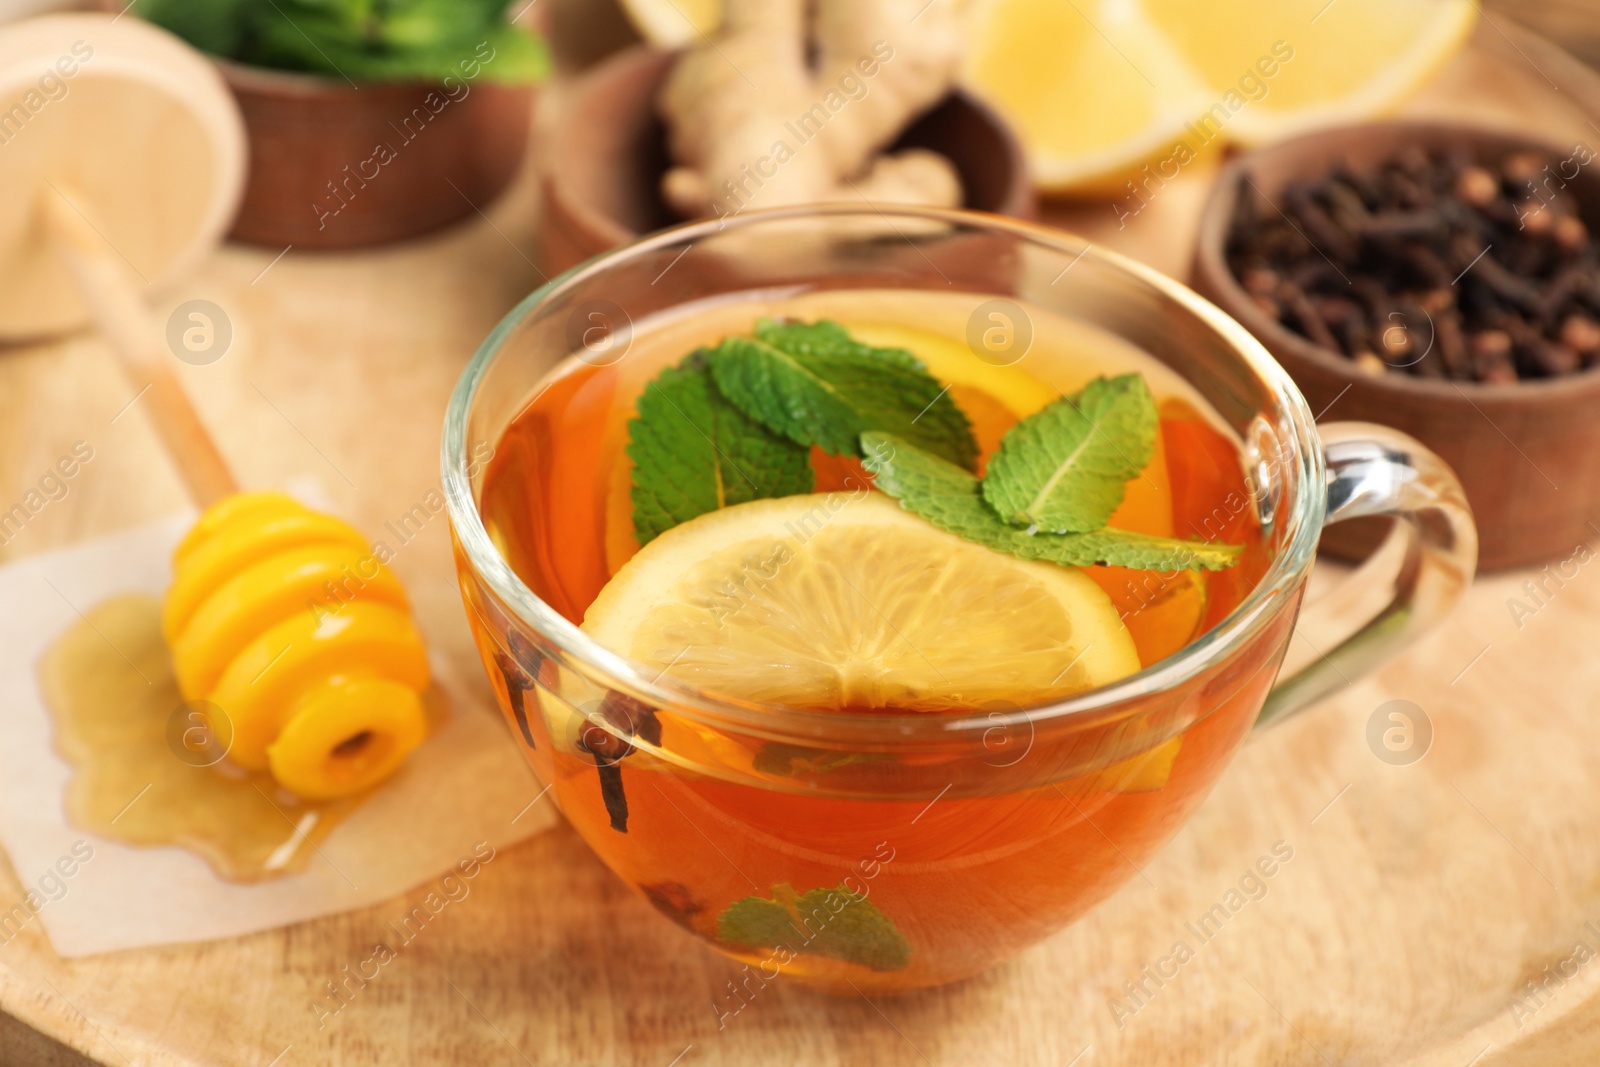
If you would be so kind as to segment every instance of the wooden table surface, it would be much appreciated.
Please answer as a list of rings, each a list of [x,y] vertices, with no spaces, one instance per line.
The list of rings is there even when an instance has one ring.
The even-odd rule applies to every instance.
[[[952,987],[875,1001],[823,997],[778,980],[722,1028],[713,1007],[738,969],[663,921],[605,870],[565,826],[500,854],[464,900],[336,1015],[320,1019],[310,1004],[420,893],[364,910],[235,940],[61,961],[35,923],[0,949],[0,1063],[214,1064],[711,1064],[1388,1065],[1501,1067],[1600,1061],[1600,881],[1600,749],[1592,723],[1600,687],[1600,564],[1585,566],[1532,615],[1512,615],[1528,573],[1480,580],[1450,623],[1395,664],[1250,744],[1174,842],[1092,915],[992,973]],[[530,174],[485,216],[431,239],[364,254],[306,255],[243,247],[222,248],[157,313],[195,296],[216,301],[235,324],[234,348],[215,365],[182,368],[187,383],[245,484],[268,485],[309,472],[368,529],[402,513],[438,483],[436,447],[447,394],[470,351],[511,304],[536,284],[537,197]],[[95,446],[95,460],[0,553],[7,560],[164,515],[183,505],[180,489],[141,418],[116,417],[131,396],[96,339],[85,335],[0,352],[0,507],[7,507],[80,438]],[[1587,116],[1563,112],[1543,81],[1548,53],[1527,65],[1488,27],[1410,110],[1515,120],[1529,112],[1577,131]],[[440,517],[395,564],[417,599],[430,642],[475,681],[457,705],[494,715],[469,642]],[[1175,182],[1124,232],[1106,206],[1051,209],[1050,216],[1181,275],[1206,174]],[[1125,990],[1280,841],[1294,853],[1267,886],[1136,1012],[1111,1008]],[[1435,740],[1420,762],[1396,767],[1377,759],[1364,738],[1372,711],[1389,699],[1413,700],[1430,719]],[[19,873],[0,864],[0,902],[21,898]],[[1532,999],[1523,984],[1564,970]],[[557,85],[540,121],[560,108]]]

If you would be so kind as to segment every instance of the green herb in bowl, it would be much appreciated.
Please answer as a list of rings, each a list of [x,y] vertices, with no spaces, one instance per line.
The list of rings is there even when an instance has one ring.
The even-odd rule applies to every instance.
[[[254,66],[327,75],[355,81],[424,81],[482,77],[501,82],[540,81],[549,71],[549,58],[541,38],[511,23],[508,0],[142,0],[138,13],[208,53]]]

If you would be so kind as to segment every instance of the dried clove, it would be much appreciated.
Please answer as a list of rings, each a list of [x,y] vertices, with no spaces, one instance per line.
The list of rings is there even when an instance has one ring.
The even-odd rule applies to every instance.
[[[607,760],[596,752],[593,756],[596,763],[600,784],[602,800],[607,812],[609,823],[612,829],[621,833],[627,833],[629,812],[627,797],[623,786],[620,763]]]
[[[1573,372],[1580,368],[1581,362],[1576,351],[1564,344],[1549,340],[1539,331],[1520,321],[1512,320],[1507,323],[1507,331],[1513,343],[1516,365],[1523,377],[1552,377]]]
[[[1455,186],[1456,195],[1464,202],[1474,207],[1483,208],[1497,198],[1500,192],[1500,183],[1489,171],[1480,166],[1472,165],[1463,169],[1457,179]]]
[[[1241,277],[1241,282],[1247,292],[1254,296],[1264,296],[1269,297],[1275,292],[1280,281],[1278,274],[1273,270],[1265,268],[1252,268],[1245,271]]]
[[[1574,313],[1566,318],[1561,327],[1560,336],[1561,342],[1584,356],[1586,360],[1592,359],[1595,353],[1600,351],[1600,324],[1590,317],[1581,313]]]
[[[522,635],[513,630],[508,637],[509,651],[495,651],[494,659],[507,689],[508,701],[523,739],[531,750],[537,747],[531,730],[526,707],[526,694],[535,687],[544,657],[539,651],[530,647]]]
[[[1564,215],[1557,220],[1552,230],[1556,245],[1565,253],[1576,254],[1583,250],[1588,241],[1588,228],[1581,219],[1573,215]]]
[[[1334,349],[1339,346],[1330,328],[1304,293],[1290,282],[1281,282],[1276,295],[1279,306],[1294,320],[1304,334],[1318,344]]]
[[[1442,312],[1435,320],[1435,341],[1446,378],[1465,379],[1471,377],[1471,369],[1465,337],[1462,330],[1459,315],[1453,309]]]
[[[1473,375],[1478,381],[1491,384],[1503,384],[1516,381],[1517,377],[1515,366],[1512,360],[1512,341],[1510,335],[1503,330],[1490,329],[1474,335],[1469,344]]]
[[[601,701],[592,718],[583,718],[579,724],[576,748],[592,755],[598,772],[602,798],[612,829],[627,834],[629,810],[623,782],[621,764],[636,748],[629,739],[638,738],[653,746],[660,746],[661,728],[655,709],[626,694],[611,689]]]

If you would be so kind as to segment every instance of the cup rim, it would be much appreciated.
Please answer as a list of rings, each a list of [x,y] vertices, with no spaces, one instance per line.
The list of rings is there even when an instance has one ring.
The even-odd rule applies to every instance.
[[[544,282],[507,313],[472,355],[449,398],[441,447],[442,483],[452,530],[473,571],[521,620],[584,672],[647,703],[702,722],[765,736],[895,746],[930,735],[942,741],[980,737],[989,731],[1025,726],[1030,730],[1069,719],[1077,723],[1115,715],[1130,704],[1176,688],[1240,648],[1273,617],[1269,609],[1302,579],[1316,548],[1325,512],[1325,466],[1310,407],[1286,371],[1248,330],[1206,299],[1155,269],[1071,233],[1012,218],[958,209],[839,203],[780,207],[679,224],[601,253]],[[1182,649],[1121,680],[1060,701],[1003,712],[984,710],[961,714],[889,711],[851,714],[748,701],[706,691],[657,672],[599,644],[534,593],[493,546],[474,501],[468,470],[467,418],[481,382],[505,341],[536,308],[561,291],[605,270],[617,260],[700,239],[732,227],[823,216],[868,217],[893,225],[893,219],[1002,233],[1067,256],[1095,256],[1175,302],[1220,336],[1278,400],[1282,420],[1292,429],[1301,491],[1282,519],[1288,531],[1283,548],[1249,594],[1224,619]]]

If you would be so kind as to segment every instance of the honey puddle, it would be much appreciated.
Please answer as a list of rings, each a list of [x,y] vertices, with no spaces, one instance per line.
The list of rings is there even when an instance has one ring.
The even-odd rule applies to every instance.
[[[317,843],[361,802],[361,796],[320,803],[302,801],[278,787],[266,772],[248,772],[194,744],[196,723],[177,688],[160,624],[161,601],[148,595],[126,595],[103,602],[65,632],[47,649],[38,666],[43,694],[55,720],[56,748],[75,768],[65,796],[69,821],[104,837],[137,846],[178,846],[200,855],[223,880],[254,883],[300,871],[316,853]],[[425,696],[432,730],[442,712],[435,690]]]

